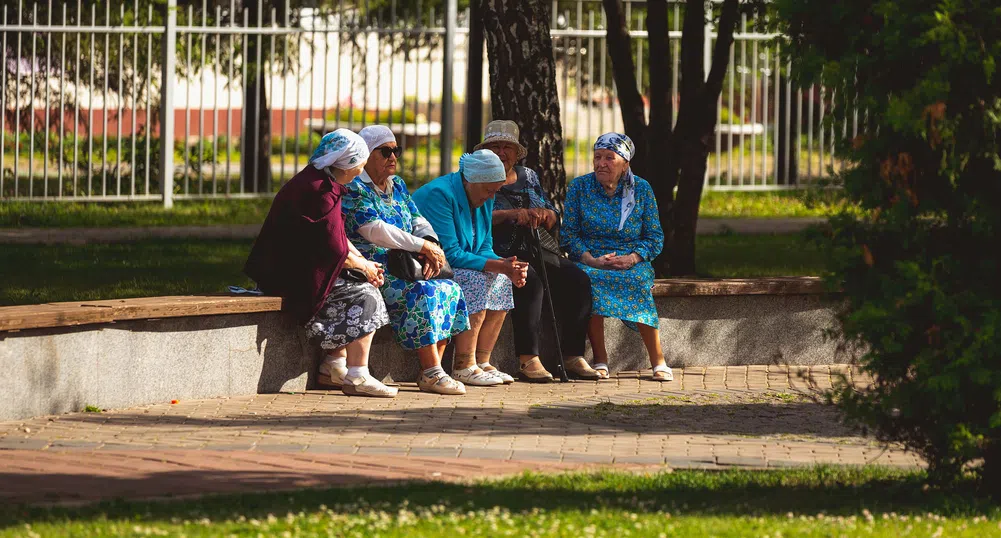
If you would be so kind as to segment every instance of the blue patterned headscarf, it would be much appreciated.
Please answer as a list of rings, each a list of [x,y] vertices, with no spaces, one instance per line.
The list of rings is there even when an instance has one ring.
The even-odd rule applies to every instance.
[[[625,134],[611,132],[600,136],[594,144],[594,150],[603,149],[613,151],[629,163],[635,153],[635,146],[632,140]],[[618,229],[622,230],[627,219],[635,207],[635,178],[629,166],[621,180],[623,187],[623,195],[620,208],[620,220]]]
[[[340,128],[323,136],[318,146],[312,155],[309,162],[318,169],[322,170],[330,166],[343,170],[349,170],[356,167],[368,159],[370,153],[366,142],[357,134],[345,128]]]

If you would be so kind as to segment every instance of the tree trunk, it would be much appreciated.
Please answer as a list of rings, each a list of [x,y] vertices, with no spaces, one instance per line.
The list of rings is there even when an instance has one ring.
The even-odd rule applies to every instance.
[[[695,242],[698,217],[711,141],[716,127],[716,107],[729,61],[729,53],[739,13],[738,0],[725,0],[717,29],[717,39],[713,49],[710,71],[706,77],[701,59],[704,53],[704,34],[705,4],[703,0],[689,0],[686,6],[686,14],[682,46],[682,79],[688,80],[689,84],[682,84],[680,114],[674,137],[674,158],[678,159],[678,191],[672,207],[667,209],[671,228],[666,238],[665,253],[657,261],[658,271],[675,276],[695,275],[696,271],[695,256]]]
[[[637,150],[631,161],[631,168],[636,175],[646,178],[649,172],[647,161],[648,128],[646,120],[645,107],[638,87],[632,53],[631,40],[629,35],[621,0],[602,0],[608,23],[608,28],[606,33],[608,49],[625,132],[634,142]],[[655,56],[651,50],[651,62]]]
[[[529,150],[524,164],[538,172],[543,187],[558,204],[565,198],[567,180],[564,165],[564,146],[557,90],[553,46],[549,27],[551,3],[545,0],[482,0],[482,10],[489,62],[492,116],[496,119],[509,119],[518,123],[521,133],[521,142]]]
[[[265,86],[266,72],[264,68],[267,53],[265,41],[257,36],[248,36],[246,55],[244,61],[248,63],[248,78],[244,81],[243,132],[244,140],[242,144],[241,171],[244,193],[270,192],[272,187],[272,176],[270,163],[271,143],[271,121]],[[256,25],[259,17],[258,2],[247,2],[249,10],[248,18],[252,25]],[[270,13],[262,13],[262,17],[270,17]]]

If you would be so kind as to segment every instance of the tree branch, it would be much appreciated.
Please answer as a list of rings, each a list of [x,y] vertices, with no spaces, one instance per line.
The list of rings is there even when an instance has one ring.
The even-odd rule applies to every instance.
[[[619,99],[623,122],[626,134],[635,140],[645,140],[646,124],[645,109],[635,75],[635,69],[632,55],[631,42],[626,24],[624,11],[620,0],[603,0],[604,9],[608,20],[607,41],[613,69],[613,77]],[[641,176],[645,173],[645,148],[641,148],[639,143],[636,151],[644,153],[633,159],[634,171]]]
[[[666,141],[670,136],[673,107],[673,97],[671,93],[671,77],[673,68],[668,26],[668,11],[667,0],[649,0],[647,21],[650,49],[650,63],[649,67],[650,81],[650,88],[649,97],[651,110],[649,126],[652,134],[658,139]]]
[[[717,39],[714,47],[710,72],[706,84],[706,98],[715,102],[720,94],[729,63],[730,48],[734,40],[733,35],[735,31],[739,13],[739,7],[738,0],[724,0],[720,20],[717,27]]]
[[[699,94],[704,84],[705,76],[703,61],[705,34],[705,0],[688,0],[685,7],[681,48],[681,66],[682,72],[680,92],[683,103]],[[686,112],[687,106],[679,106],[679,114]]]

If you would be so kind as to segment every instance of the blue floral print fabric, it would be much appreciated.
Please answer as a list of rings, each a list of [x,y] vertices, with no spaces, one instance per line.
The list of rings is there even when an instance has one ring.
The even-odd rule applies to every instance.
[[[396,278],[387,273],[381,291],[386,304],[397,342],[403,347],[411,350],[430,345],[458,334],[469,328],[467,308],[461,287],[452,280],[424,280],[411,282]],[[392,176],[393,188],[391,194],[384,194],[375,189],[373,185],[356,178],[347,185],[348,194],[342,199],[348,238],[367,259],[386,265],[388,249],[371,244],[358,233],[359,228],[374,221],[383,221],[408,233],[413,233],[413,220],[421,216],[400,176]]]
[[[591,278],[593,298],[593,314],[656,327],[660,324],[652,294],[654,272],[650,261],[661,253],[665,236],[660,226],[658,209],[650,184],[641,178],[634,176],[636,205],[620,229],[621,203],[624,185],[621,180],[613,196],[607,195],[593,173],[574,179],[570,185],[565,203],[561,242],[571,258]],[[636,252],[643,260],[627,270],[610,270],[594,268],[579,262],[586,251],[596,258],[609,253],[624,255]]]

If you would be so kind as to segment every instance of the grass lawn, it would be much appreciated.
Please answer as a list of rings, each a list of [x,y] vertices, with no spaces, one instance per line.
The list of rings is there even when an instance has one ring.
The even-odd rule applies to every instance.
[[[251,240],[198,240],[174,239],[115,244],[46,246],[42,245],[4,245],[0,250],[0,265],[3,269],[0,290],[0,305],[5,305],[169,295],[223,293],[228,285],[251,285],[241,271],[251,244]],[[819,250],[798,235],[732,235],[698,236],[697,265],[706,276],[735,277],[811,275],[819,274],[823,266]]]
[[[643,475],[614,473],[545,475],[533,474],[466,485],[431,483],[224,496],[173,502],[117,502],[81,508],[0,508],[0,536],[428,536],[723,536],[761,536],[984,537],[1000,535],[1001,508],[972,494],[967,486],[949,491],[923,490],[920,473],[871,468],[824,468],[786,471],[683,471]]]
[[[165,210],[156,202],[98,203],[74,203],[0,202],[0,228],[43,227],[105,227],[236,224],[258,224],[263,222],[271,203],[270,199],[234,199],[205,201],[178,201],[172,210]],[[844,196],[840,190],[799,190],[764,192],[708,192],[703,196],[700,213],[703,218],[725,218],[825,217],[845,205]]]

